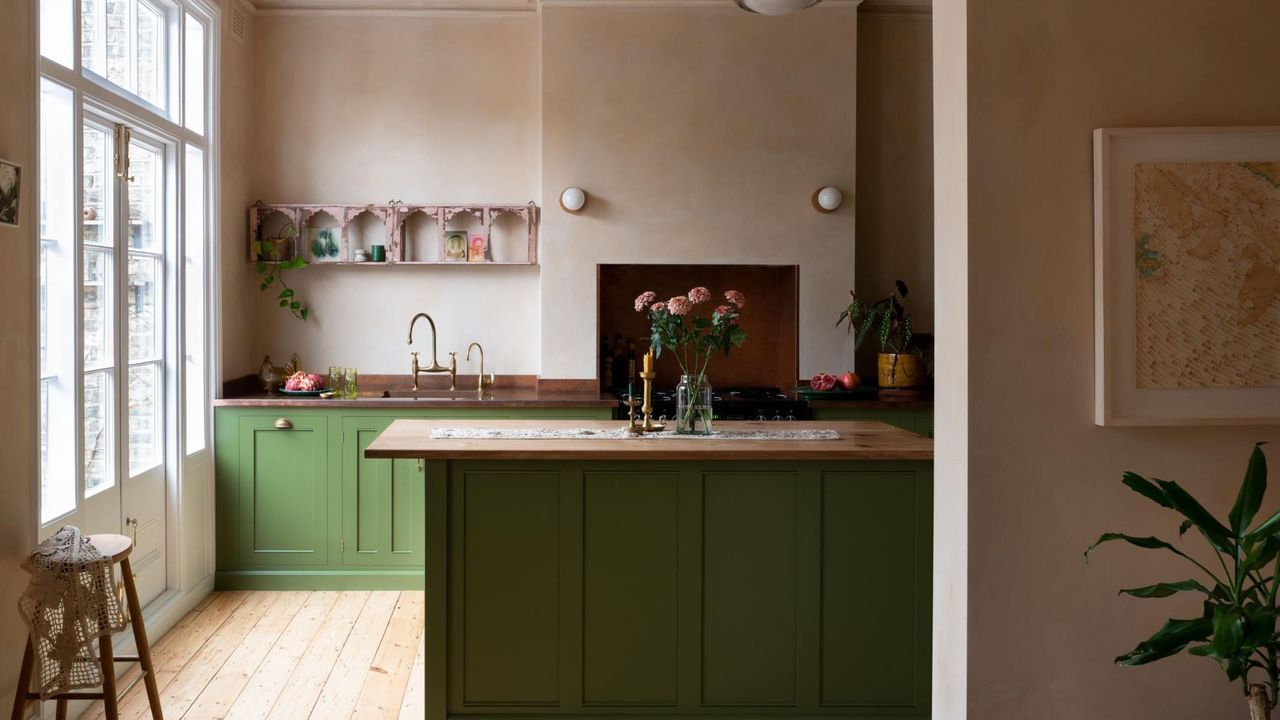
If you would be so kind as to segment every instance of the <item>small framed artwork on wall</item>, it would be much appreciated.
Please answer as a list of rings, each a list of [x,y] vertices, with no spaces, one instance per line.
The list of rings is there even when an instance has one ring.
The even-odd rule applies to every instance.
[[[472,234],[469,239],[468,252],[468,262],[486,262],[486,239],[484,235],[478,234]]]
[[[22,169],[20,165],[0,159],[0,225],[19,226],[19,218],[21,194]]]
[[[1280,423],[1280,127],[1098,129],[1094,132],[1095,423],[1104,426],[1262,424]]]
[[[467,260],[467,248],[468,236],[466,232],[460,231],[448,231],[445,236],[445,260],[454,262]]]

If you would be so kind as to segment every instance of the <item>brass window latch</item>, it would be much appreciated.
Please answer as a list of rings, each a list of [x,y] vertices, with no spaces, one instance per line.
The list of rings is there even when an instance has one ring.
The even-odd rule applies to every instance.
[[[135,179],[130,173],[130,165],[129,150],[131,142],[131,130],[127,125],[117,123],[115,127],[115,133],[117,146],[115,157],[115,173],[116,177],[132,183]]]

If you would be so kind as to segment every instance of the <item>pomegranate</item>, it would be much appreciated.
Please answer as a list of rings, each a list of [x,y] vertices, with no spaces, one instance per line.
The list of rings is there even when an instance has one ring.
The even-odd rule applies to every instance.
[[[838,377],[840,386],[847,391],[852,391],[859,387],[861,383],[861,377],[856,373],[847,371]]]
[[[289,391],[315,391],[324,389],[325,384],[327,380],[324,376],[317,374],[310,374],[300,371],[292,375],[286,380],[285,389]]]
[[[833,390],[837,382],[837,378],[833,375],[823,372],[813,376],[810,382],[810,386],[813,390],[820,391],[828,391]]]

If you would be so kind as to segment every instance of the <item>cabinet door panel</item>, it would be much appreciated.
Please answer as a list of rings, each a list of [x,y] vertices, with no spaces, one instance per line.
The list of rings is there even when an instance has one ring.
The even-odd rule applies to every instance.
[[[392,422],[392,418],[348,418],[343,421],[343,482],[342,486],[343,544],[343,561],[344,565],[419,566],[423,565],[425,508],[424,479],[420,464],[415,460],[367,459],[363,451]]]
[[[560,474],[555,471],[459,471],[454,480],[455,499],[462,504],[455,512],[453,563],[461,575],[459,591],[451,601],[455,623],[461,621],[461,654],[462,706],[549,706],[559,704],[560,550]]]
[[[908,472],[832,472],[823,474],[822,563],[822,614],[821,703],[825,706],[853,706],[908,707],[917,704],[916,669],[928,659],[919,656],[920,634],[928,631],[919,624],[926,588],[916,579],[930,570],[919,568],[921,537],[927,537],[927,529],[918,527],[923,517],[917,504],[919,475]]]
[[[328,508],[328,451],[327,420],[321,417],[288,417],[292,429],[277,429],[275,417],[252,416],[240,418],[240,443],[241,561],[247,566],[311,566],[327,564]]]
[[[678,640],[677,636],[678,564],[678,473],[612,472],[589,472],[584,474],[583,681],[583,703],[589,705],[675,705],[677,701]]]
[[[712,472],[704,474],[703,523],[703,705],[796,705],[797,651],[797,512],[798,478],[794,472]]]

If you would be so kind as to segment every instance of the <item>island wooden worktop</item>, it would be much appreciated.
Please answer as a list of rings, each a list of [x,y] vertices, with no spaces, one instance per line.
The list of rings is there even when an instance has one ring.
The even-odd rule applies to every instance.
[[[544,428],[553,429],[583,428],[604,432],[624,427],[622,421],[540,420],[400,420],[393,422],[365,451],[366,458],[471,460],[480,459],[524,460],[787,460],[932,460],[933,440],[880,422],[869,421],[759,422],[721,422],[715,426],[721,430],[798,428],[835,430],[841,437],[837,440],[718,440],[713,437],[663,438],[494,440],[490,439],[432,439],[432,431],[439,428]]]

